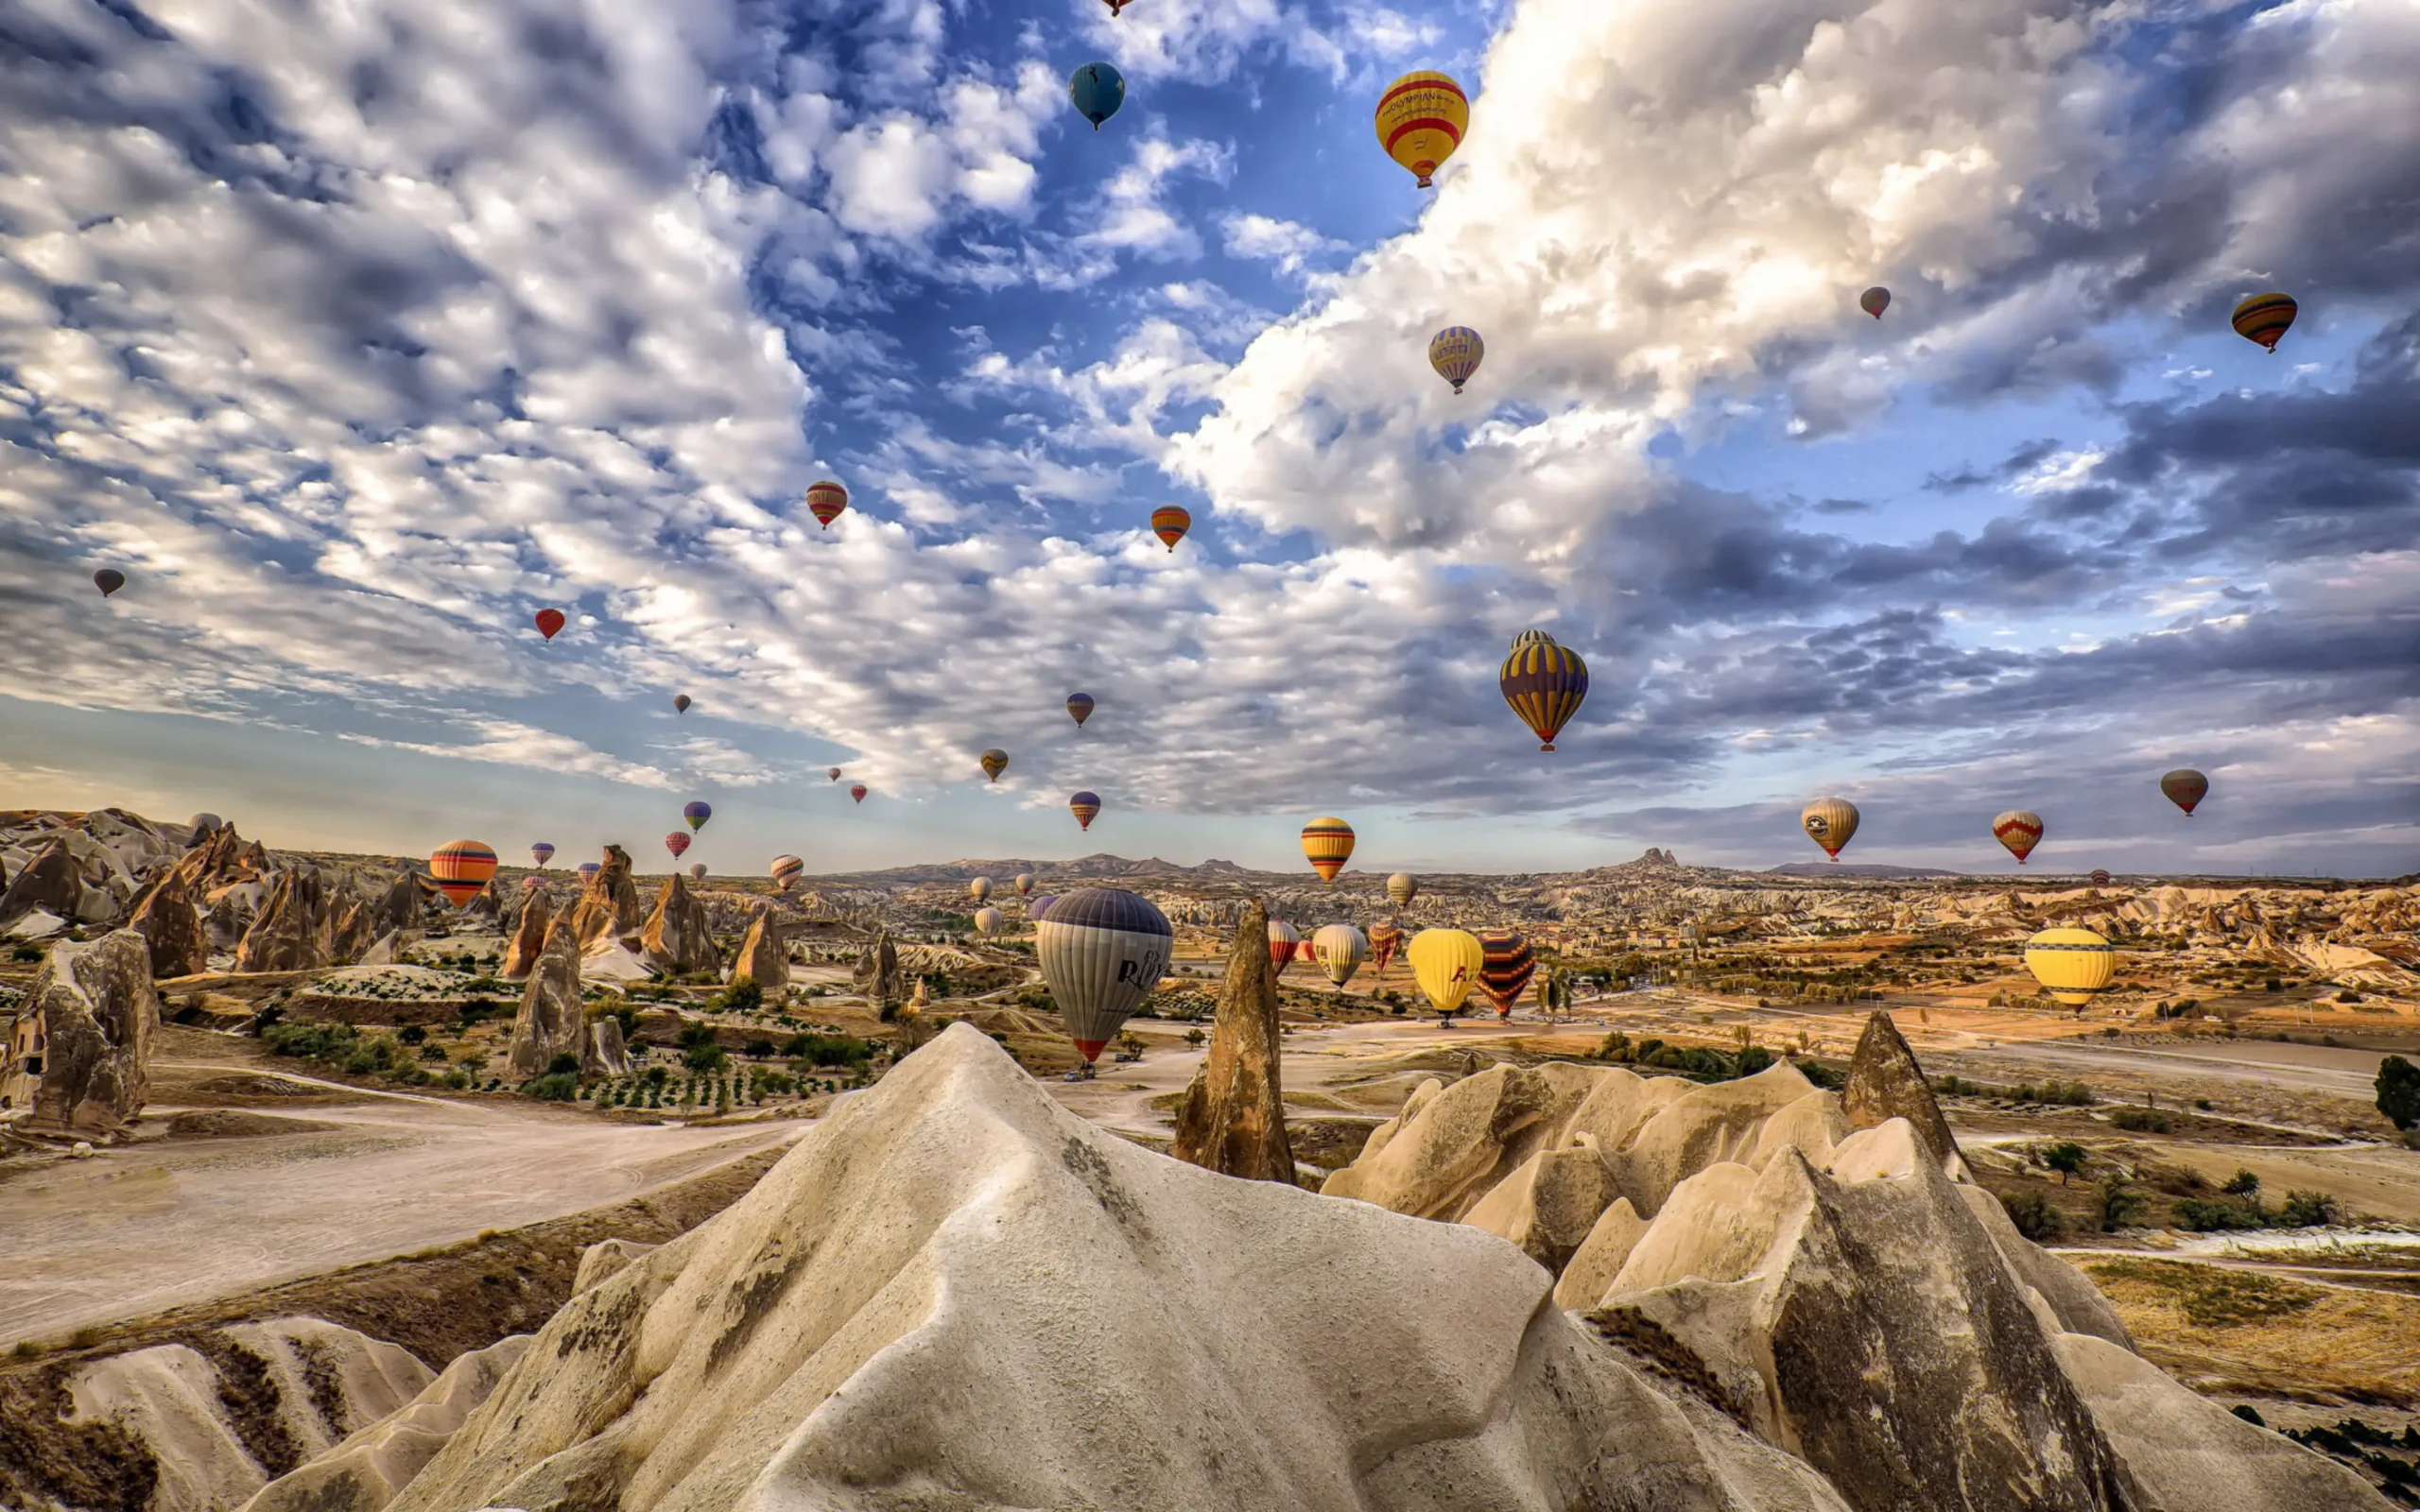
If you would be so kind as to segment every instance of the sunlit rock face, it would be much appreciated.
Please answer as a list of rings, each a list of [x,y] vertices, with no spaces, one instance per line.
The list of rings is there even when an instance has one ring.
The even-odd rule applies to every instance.
[[[147,947],[141,934],[123,929],[92,943],[62,942],[52,947],[20,1010],[39,1015],[46,1042],[43,1068],[34,1094],[29,1132],[103,1137],[121,1134],[142,1109],[148,1089],[148,1063],[160,1026],[159,1000],[153,986]]]

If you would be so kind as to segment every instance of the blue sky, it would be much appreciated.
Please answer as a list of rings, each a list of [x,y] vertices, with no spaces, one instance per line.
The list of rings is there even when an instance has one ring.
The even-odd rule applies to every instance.
[[[1668,846],[1686,859],[1756,866],[1808,857],[1798,805],[1837,791],[1866,814],[1853,858],[1993,869],[1992,815],[2025,805],[2049,821],[2038,867],[2389,873],[2413,870],[2420,744],[2420,18],[2392,0],[2273,5],[1529,0],[1395,8],[1356,0],[1137,1],[1115,23],[1097,0],[655,5],[645,0],[365,0],[303,24],[245,0],[31,0],[0,26],[0,804],[216,810],[276,843],[416,853],[460,834],[584,856],[613,839],[651,859],[690,797],[717,809],[690,859],[750,872],[784,850],[826,871],[961,855],[1151,854],[1291,867],[1305,818],[1345,814],[1371,868],[1563,869]],[[1378,150],[1369,112],[1387,80],[1417,66],[1452,71],[1475,95],[1470,139],[1426,194]],[[1538,754],[1494,687],[1505,643],[1537,625],[1585,653],[1595,687],[1556,755]],[[2233,301],[2269,286],[2294,291],[2304,314],[2274,356],[2227,331]],[[1451,323],[1485,334],[1488,360],[1461,399],[1425,366],[1427,333]],[[1126,74],[1127,105],[1097,133],[1066,103],[1067,73],[1097,59]],[[2152,786],[2172,765],[2209,770],[2214,797],[2187,822]],[[851,511],[821,530],[802,497],[821,475],[851,487]],[[1146,529],[1166,501],[1197,518],[1173,557]],[[1106,800],[1089,835],[1063,810],[1079,786]],[[1080,733],[1061,705],[1080,686],[1101,705]],[[1868,283],[1895,292],[1882,322],[1855,308]],[[552,605],[574,623],[543,644],[528,617]],[[988,745],[1012,753],[996,787],[975,768]],[[109,564],[131,583],[104,603],[88,577]]]

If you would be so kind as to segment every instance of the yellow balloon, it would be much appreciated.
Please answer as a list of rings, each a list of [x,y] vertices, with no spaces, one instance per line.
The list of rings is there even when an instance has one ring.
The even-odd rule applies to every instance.
[[[1431,928],[1413,936],[1406,952],[1418,984],[1434,1008],[1442,1015],[1458,1011],[1478,982],[1484,960],[1484,948],[1476,936],[1460,929]]]
[[[1449,76],[1432,71],[1417,71],[1398,78],[1385,90],[1375,112],[1376,135],[1391,157],[1416,177],[1419,187],[1431,187],[1431,175],[1454,153],[1468,127],[1468,103],[1462,88]]]
[[[2039,985],[2057,1001],[2072,1006],[2083,1006],[2113,979],[2117,955],[2110,941],[2096,932],[2080,928],[2063,927],[2044,930],[2027,941],[2023,961]]]

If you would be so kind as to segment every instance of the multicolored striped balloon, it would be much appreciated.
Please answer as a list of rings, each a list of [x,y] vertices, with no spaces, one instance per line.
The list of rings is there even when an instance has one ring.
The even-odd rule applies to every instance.
[[[1409,907],[1418,895],[1418,881],[1409,872],[1397,872],[1389,877],[1386,884],[1387,894],[1397,907]]]
[[[1478,982],[1503,1019],[1508,1018],[1512,1005],[1530,984],[1535,968],[1534,951],[1525,936],[1514,931],[1482,930],[1478,935],[1484,954]]]
[[[498,868],[498,855],[490,846],[474,840],[455,840],[438,848],[429,858],[429,872],[438,889],[454,907],[464,906],[480,892]]]
[[[1374,123],[1377,138],[1391,158],[1414,175],[1419,187],[1432,187],[1432,175],[1457,149],[1468,126],[1469,105],[1462,88],[1450,76],[1431,71],[1417,71],[1399,77],[1385,90],[1375,110]]]
[[[1355,847],[1355,832],[1347,822],[1336,816],[1322,816],[1305,825],[1301,833],[1302,849],[1310,865],[1324,882],[1332,882],[1347,862]]]
[[[594,878],[601,869],[601,864],[597,862],[584,862],[579,864],[577,869],[579,875],[584,879]]]
[[[1162,912],[1139,895],[1115,889],[1086,888],[1057,899],[1037,925],[1036,958],[1069,1037],[1087,1063],[1093,1061],[1145,998],[1156,988],[1172,956],[1173,930]]]
[[[1066,708],[1080,730],[1096,708],[1096,700],[1089,694],[1078,692],[1070,695],[1066,700]]]
[[[978,759],[978,764],[990,782],[994,782],[1009,764],[1010,758],[1004,750],[995,747],[983,750]]]
[[[848,490],[838,482],[826,479],[812,484],[806,491],[806,503],[811,512],[825,529],[846,509],[850,497]]]
[[[1165,506],[1154,510],[1151,516],[1151,529],[1172,553],[1190,528],[1191,517],[1188,511],[1178,506]]]
[[[2249,297],[2236,306],[2231,317],[2232,326],[2238,334],[2273,353],[2279,340],[2292,324],[2298,312],[2297,302],[2286,293],[2273,291]]]
[[[1517,638],[1500,671],[1499,685],[1505,700],[1541,740],[1540,750],[1552,753],[1556,736],[1583,703],[1589,685],[1586,664],[1578,653],[1558,644],[1542,631],[1531,630]]]
[[[530,851],[534,864],[542,870],[545,868],[556,852],[556,848],[552,843],[541,841],[531,844]]]
[[[1992,831],[1996,838],[2023,865],[2044,834],[2044,825],[2040,816],[2031,811],[2015,810],[2002,813],[1993,820]]]
[[[1367,935],[1373,961],[1377,971],[1383,974],[1404,937],[1403,929],[1392,923],[1373,924]]]
[[[1071,796],[1069,802],[1070,811],[1078,820],[1081,829],[1088,831],[1089,825],[1101,809],[1101,801],[1098,795],[1089,791],[1080,791]]]
[[[794,855],[785,853],[774,857],[769,866],[769,876],[778,888],[786,894],[803,873],[804,864],[802,859]]]
[[[1292,961],[1302,937],[1298,928],[1286,921],[1272,919],[1268,921],[1266,933],[1271,967],[1281,974],[1285,967]]]
[[[1428,358],[1433,369],[1450,383],[1456,394],[1461,393],[1465,383],[1479,367],[1484,355],[1484,342],[1478,333],[1468,327],[1453,326],[1439,331],[1432,338],[1428,348]]]
[[[683,817],[693,831],[700,830],[712,816],[711,805],[701,800],[692,800],[683,806]]]

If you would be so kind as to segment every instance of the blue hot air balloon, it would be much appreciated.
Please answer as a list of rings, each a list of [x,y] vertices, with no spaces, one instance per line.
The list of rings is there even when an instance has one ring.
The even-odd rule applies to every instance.
[[[1116,112],[1124,101],[1125,86],[1122,77],[1115,67],[1105,62],[1089,62],[1076,69],[1070,79],[1070,97],[1077,110],[1098,130],[1100,125]]]
[[[556,851],[556,847],[548,842],[540,841],[532,844],[530,850],[534,863],[541,869],[545,868]]]
[[[1096,700],[1089,693],[1078,692],[1069,695],[1066,700],[1066,708],[1077,725],[1080,729],[1096,708]]]
[[[693,832],[700,830],[711,816],[712,811],[710,805],[701,800],[694,800],[683,806],[683,816]]]

